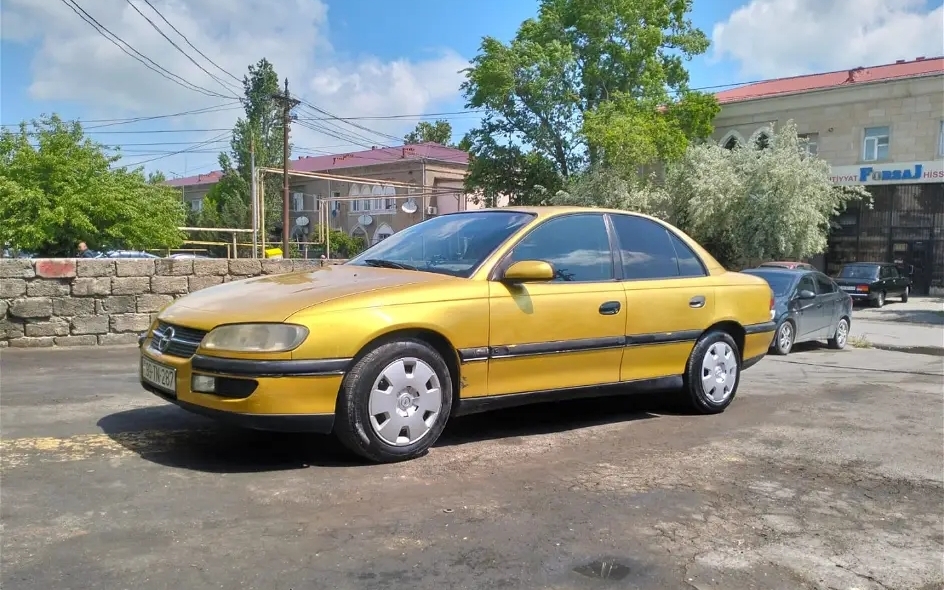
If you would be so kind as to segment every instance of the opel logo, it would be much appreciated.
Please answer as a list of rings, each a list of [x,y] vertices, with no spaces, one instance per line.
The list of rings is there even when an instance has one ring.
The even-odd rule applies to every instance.
[[[171,341],[175,335],[175,330],[171,327],[167,327],[164,331],[159,338],[157,343],[157,347],[160,352],[166,352],[170,345]]]

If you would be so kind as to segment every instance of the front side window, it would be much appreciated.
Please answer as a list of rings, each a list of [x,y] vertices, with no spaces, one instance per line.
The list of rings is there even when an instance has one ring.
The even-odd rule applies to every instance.
[[[816,274],[815,278],[817,285],[818,292],[821,294],[826,294],[836,292],[836,289],[833,283],[829,278],[824,275]]]
[[[389,236],[346,263],[350,265],[396,268],[424,271],[468,278],[495,249],[517,231],[534,219],[532,214],[514,211],[476,211],[440,216],[426,220]]]
[[[606,281],[614,279],[613,258],[604,218],[601,214],[579,214],[553,218],[545,222],[528,234],[511,250],[509,263],[524,260],[540,260],[550,263],[556,274],[555,281],[571,281],[575,282]]]
[[[887,125],[882,127],[873,127],[865,129],[863,146],[863,161],[878,161],[888,159],[889,155],[890,131]]]
[[[816,287],[813,279],[810,275],[806,275],[801,278],[797,287],[797,293],[805,290],[813,293],[817,293]]]
[[[612,215],[611,217],[618,239],[623,268],[623,277],[628,280],[663,279],[706,275],[704,269],[700,261],[690,248],[660,224],[645,218],[629,215]]]

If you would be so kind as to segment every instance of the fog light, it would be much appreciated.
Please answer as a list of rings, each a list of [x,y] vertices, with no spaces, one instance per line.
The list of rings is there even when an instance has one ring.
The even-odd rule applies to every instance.
[[[202,375],[192,375],[192,384],[191,388],[194,392],[207,393],[215,393],[216,389],[216,379],[213,377]]]

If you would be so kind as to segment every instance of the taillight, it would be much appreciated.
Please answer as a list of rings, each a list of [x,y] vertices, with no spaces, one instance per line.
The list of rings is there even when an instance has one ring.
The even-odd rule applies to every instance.
[[[772,310],[774,309],[775,305],[775,298],[772,294],[769,301],[769,309]]]
[[[869,292],[869,286],[865,285],[860,285],[856,287],[856,291],[861,292]]]

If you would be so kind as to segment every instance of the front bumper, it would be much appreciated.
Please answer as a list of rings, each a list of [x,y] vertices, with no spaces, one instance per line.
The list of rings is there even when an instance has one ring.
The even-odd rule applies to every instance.
[[[272,431],[330,433],[333,428],[336,401],[349,359],[330,359],[326,361],[270,361],[222,358],[197,355],[190,359],[166,355],[150,348],[144,340],[141,349],[141,368],[146,359],[163,367],[174,369],[173,391],[146,381],[140,369],[139,377],[142,387],[165,400],[193,413],[202,415],[224,422],[251,429]],[[212,377],[217,385],[215,393],[204,393],[193,390],[192,383],[194,375]]]

